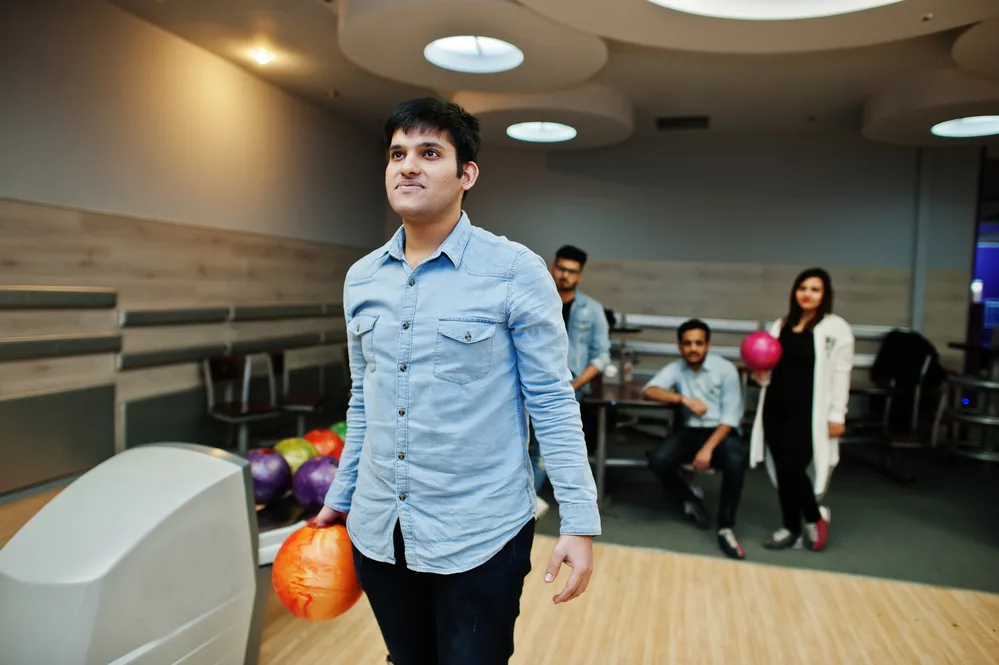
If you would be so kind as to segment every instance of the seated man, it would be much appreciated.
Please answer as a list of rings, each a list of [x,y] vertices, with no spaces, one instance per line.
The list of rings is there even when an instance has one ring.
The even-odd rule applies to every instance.
[[[680,423],[659,448],[649,454],[650,467],[662,483],[668,495],[684,506],[686,514],[702,528],[707,528],[710,520],[703,502],[680,476],[681,466],[689,463],[697,470],[706,470],[711,467],[721,470],[723,477],[718,519],[718,543],[724,554],[741,560],[745,555],[733,532],[735,517],[743,485],[746,466],[746,453],[738,435],[742,413],[741,385],[737,369],[731,362],[717,355],[710,355],[710,328],[703,322],[693,318],[679,327],[677,334],[682,360],[667,365],[644,388],[643,395],[646,399],[677,405],[681,408]]]

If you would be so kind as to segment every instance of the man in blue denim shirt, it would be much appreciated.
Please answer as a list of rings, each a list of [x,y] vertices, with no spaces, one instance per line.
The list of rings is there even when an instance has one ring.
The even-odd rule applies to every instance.
[[[567,330],[569,347],[568,356],[569,369],[573,378],[573,387],[579,400],[589,391],[589,383],[604,371],[610,361],[610,348],[609,327],[603,306],[595,299],[577,290],[588,258],[586,252],[571,245],[565,245],[556,252],[552,268],[552,274],[562,302],[562,317]],[[529,450],[534,470],[535,492],[541,492],[546,476],[545,465],[532,426]],[[584,432],[588,441],[593,439],[593,431],[597,424],[594,410],[583,407],[582,412]],[[548,504],[538,496],[537,502],[537,514],[539,519],[548,511]]]
[[[562,562],[573,568],[566,585],[553,602],[562,603],[584,592],[592,570],[592,537],[601,533],[595,486],[585,450],[579,408],[572,389],[560,299],[543,260],[520,245],[473,226],[462,210],[463,197],[479,177],[475,160],[480,140],[478,121],[455,104],[421,98],[401,104],[385,122],[387,198],[404,223],[388,243],[355,263],[346,274],[344,297],[352,387],[347,415],[348,433],[339,468],[315,523],[324,527],[344,518],[354,546],[357,573],[395,665],[460,664],[492,665],[509,662],[524,578],[531,568],[535,499],[527,447],[527,413],[534,422],[560,507],[561,532],[545,572],[546,583],[556,579]]]

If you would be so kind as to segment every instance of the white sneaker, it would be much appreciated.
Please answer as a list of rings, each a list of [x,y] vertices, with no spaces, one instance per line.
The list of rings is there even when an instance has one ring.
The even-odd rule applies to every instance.
[[[545,501],[539,497],[536,497],[536,519],[539,520],[548,512],[549,508],[549,504]]]
[[[831,523],[831,509],[824,505],[819,505],[819,511],[822,518],[826,523]]]

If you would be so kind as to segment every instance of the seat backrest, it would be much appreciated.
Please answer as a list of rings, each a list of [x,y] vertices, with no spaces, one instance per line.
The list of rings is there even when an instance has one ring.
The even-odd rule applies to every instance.
[[[284,351],[270,352],[268,357],[273,378],[279,381],[280,389],[281,396],[287,396],[289,392],[289,375]]]
[[[903,330],[893,330],[885,336],[874,362],[870,369],[872,381],[879,385],[884,385],[892,381],[905,383],[913,386],[925,382],[931,385],[939,383],[945,375],[939,360],[939,355],[934,345],[918,332]]]
[[[247,357],[242,355],[226,355],[207,358],[202,362],[209,411],[214,408],[216,401],[215,389],[220,386],[225,392],[225,401],[230,402],[234,400],[234,392],[238,387],[240,391],[240,400],[245,407],[248,397],[249,377]]]

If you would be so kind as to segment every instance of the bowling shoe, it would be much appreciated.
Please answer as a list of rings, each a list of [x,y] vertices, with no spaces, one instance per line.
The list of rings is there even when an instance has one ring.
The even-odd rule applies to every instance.
[[[740,559],[745,559],[745,554],[741,546],[735,536],[731,528],[719,529],[718,536],[718,543],[722,551],[731,558]]]

